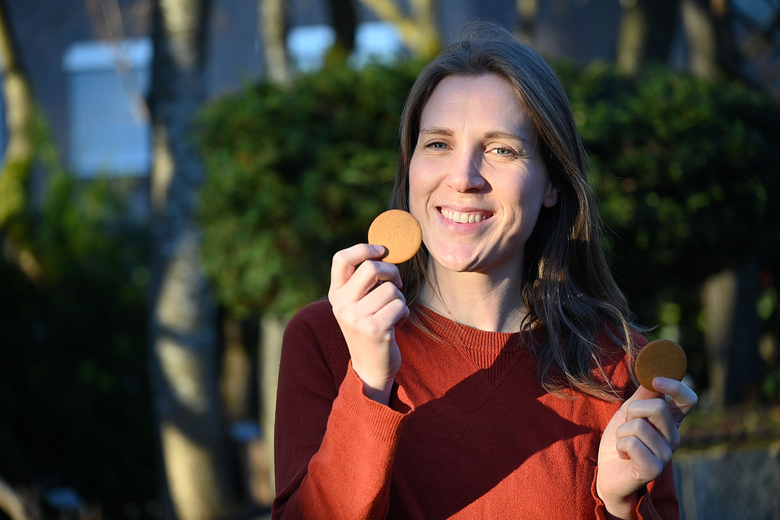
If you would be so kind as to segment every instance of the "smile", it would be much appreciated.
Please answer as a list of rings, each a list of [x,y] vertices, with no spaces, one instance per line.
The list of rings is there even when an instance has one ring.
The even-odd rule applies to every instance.
[[[492,213],[480,212],[462,212],[452,211],[442,207],[438,209],[442,215],[447,219],[453,222],[462,224],[477,223],[492,217]]]

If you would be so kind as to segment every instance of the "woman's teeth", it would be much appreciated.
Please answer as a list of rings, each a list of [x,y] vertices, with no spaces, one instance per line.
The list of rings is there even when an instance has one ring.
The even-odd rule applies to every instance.
[[[439,212],[446,218],[454,222],[463,224],[479,222],[488,218],[490,216],[483,213],[471,212],[454,212],[442,207]]]

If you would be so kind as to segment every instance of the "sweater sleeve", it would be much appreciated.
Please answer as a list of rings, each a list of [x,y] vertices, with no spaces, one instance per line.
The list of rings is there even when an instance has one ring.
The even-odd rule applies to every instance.
[[[285,332],[280,366],[275,429],[275,464],[277,496],[273,505],[273,519],[324,519],[349,518],[380,519],[386,516],[389,505],[390,478],[398,439],[407,415],[370,400],[363,394],[362,383],[351,367],[343,338],[329,308],[321,302],[303,310],[292,319]]]
[[[642,520],[674,520],[679,519],[679,505],[674,482],[673,468],[670,462],[655,480],[649,483],[641,495],[637,505],[637,519]],[[596,519],[601,520],[607,520],[607,515],[605,505],[598,495],[596,489],[596,479],[594,475],[591,492],[596,501]]]
[[[679,505],[675,486],[673,468],[671,461],[656,479],[646,485],[644,490],[640,492],[640,498],[637,504],[636,516],[640,520],[672,520],[679,519]],[[636,384],[631,380],[629,364],[634,363],[620,353],[613,361],[612,367],[609,371],[613,382],[624,389],[622,393],[623,400],[628,399],[636,390]],[[600,520],[606,519],[606,509],[596,490],[596,472],[592,482],[591,492],[596,501],[596,517]],[[638,333],[634,333],[634,341],[641,350],[647,343],[647,339]]]

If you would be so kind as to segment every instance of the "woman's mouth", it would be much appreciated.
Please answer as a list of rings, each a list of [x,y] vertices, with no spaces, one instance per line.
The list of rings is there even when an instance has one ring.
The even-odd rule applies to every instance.
[[[477,223],[487,219],[493,216],[493,214],[488,212],[476,211],[458,212],[442,207],[438,207],[440,213],[447,219],[453,222],[462,224]]]

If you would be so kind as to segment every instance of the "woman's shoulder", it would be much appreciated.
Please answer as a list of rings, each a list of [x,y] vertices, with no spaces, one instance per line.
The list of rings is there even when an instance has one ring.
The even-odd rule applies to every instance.
[[[333,314],[330,302],[326,299],[322,299],[307,305],[299,310],[290,320],[285,330],[285,345],[294,345],[302,342],[308,345],[317,344],[327,358],[331,358],[346,345],[340,328]]]
[[[325,298],[324,298],[308,304],[296,312],[290,321],[288,325],[301,325],[305,324],[319,326],[328,326],[333,325],[338,326],[332,311],[331,303]]]

